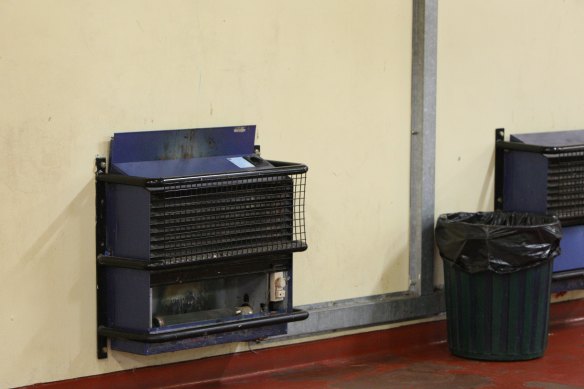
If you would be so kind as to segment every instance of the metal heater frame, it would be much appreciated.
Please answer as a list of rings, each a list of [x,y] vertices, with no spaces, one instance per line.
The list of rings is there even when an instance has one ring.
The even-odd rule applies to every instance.
[[[292,252],[303,251],[307,248],[305,243],[291,247],[284,247],[279,251],[276,246],[265,252],[249,252],[243,251],[238,255],[231,255],[226,259],[195,260],[176,263],[163,260],[143,260],[106,255],[106,184],[118,184],[141,187],[149,191],[159,191],[169,187],[186,187],[211,179],[268,179],[282,176],[304,174],[308,171],[307,165],[275,161],[269,161],[275,168],[256,171],[154,179],[106,173],[107,163],[105,158],[97,157],[95,161],[96,171],[96,239],[97,313],[97,355],[99,359],[107,358],[108,349],[107,338],[114,338],[151,344],[176,341],[180,340],[241,331],[254,328],[272,326],[306,319],[309,315],[307,311],[295,309],[259,317],[254,317],[208,325],[187,325],[179,328],[155,332],[155,333],[108,327],[107,284],[106,270],[108,267],[140,270],[148,273],[151,286],[175,282],[184,283],[216,277],[223,277],[246,274],[254,274],[278,271],[292,271]],[[287,293],[292,296],[291,282]],[[304,205],[302,201],[300,212],[304,213]],[[235,337],[229,341],[238,341]],[[265,335],[270,335],[268,330]]]
[[[495,169],[494,208],[501,211],[504,203],[504,183],[505,153],[511,151],[519,151],[547,155],[556,155],[574,152],[584,152],[584,145],[556,146],[542,146],[517,142],[505,141],[505,128],[496,128],[495,133]],[[584,268],[552,273],[552,292],[558,292],[581,289],[584,289]],[[584,220],[579,222],[571,221],[568,225],[583,224]],[[562,222],[563,226],[566,223]]]

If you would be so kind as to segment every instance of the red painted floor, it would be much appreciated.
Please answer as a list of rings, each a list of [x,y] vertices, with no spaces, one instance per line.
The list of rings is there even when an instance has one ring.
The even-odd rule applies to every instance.
[[[446,340],[446,324],[444,320],[404,326],[375,332],[362,333],[323,340],[258,350],[166,365],[141,368],[94,376],[36,385],[35,388],[132,389],[159,388],[294,389],[308,389],[333,388],[339,389],[410,388],[416,389],[497,388],[584,389],[584,299],[552,304],[550,312],[550,332],[547,351],[542,359],[517,362],[484,362],[463,359],[450,355]]]
[[[509,362],[485,362],[462,359],[451,355],[444,341],[417,348],[402,348],[394,351],[348,359],[324,361],[293,369],[220,380],[181,387],[197,388],[267,388],[290,389],[334,388],[343,389],[392,388],[440,389],[473,388],[528,388],[561,389],[584,388],[584,320],[570,323],[551,325],[548,347],[543,358],[529,361]]]

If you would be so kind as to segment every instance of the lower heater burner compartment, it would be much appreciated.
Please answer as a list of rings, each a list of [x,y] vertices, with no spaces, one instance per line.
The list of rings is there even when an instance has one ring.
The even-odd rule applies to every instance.
[[[107,358],[109,338],[111,349],[147,355],[230,342],[257,340],[287,333],[287,323],[308,318],[308,313],[293,309],[292,296],[293,277],[292,264],[293,253],[307,250],[305,227],[305,193],[307,166],[303,164],[262,159],[255,144],[255,125],[230,127],[117,133],[111,139],[109,158],[96,157],[97,358]]]
[[[198,325],[198,323],[192,323],[176,325],[165,328],[152,328],[146,332],[138,332],[105,327],[100,327],[97,332],[102,336],[111,338],[111,349],[145,355],[150,355],[223,343],[234,342],[260,340],[267,337],[286,334],[288,322],[304,320],[308,317],[308,312],[300,310],[294,310],[289,313],[269,313],[262,315],[254,315],[231,321],[222,321],[216,324]]]
[[[291,301],[292,285],[292,254],[276,254],[196,264],[188,267],[153,267],[145,262],[99,255],[98,262],[100,269],[100,300],[109,302],[101,313],[104,324],[98,327],[98,336],[111,339],[111,349],[147,355],[230,342],[256,340],[272,336],[286,334],[288,322],[303,320],[309,316],[307,312],[293,309]]]

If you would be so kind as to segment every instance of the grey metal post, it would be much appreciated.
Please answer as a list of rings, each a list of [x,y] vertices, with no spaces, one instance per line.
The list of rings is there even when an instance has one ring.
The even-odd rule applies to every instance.
[[[300,306],[311,314],[306,321],[290,323],[288,327],[288,336],[278,337],[275,341],[333,331],[414,319],[438,314],[445,311],[444,296],[442,291],[434,291],[433,279],[434,249],[434,183],[436,108],[437,26],[438,0],[413,0],[412,73],[412,81],[410,181],[410,287],[408,291]]]
[[[410,253],[410,290],[420,296],[433,293],[434,244],[433,233],[434,228],[435,160],[436,98],[437,54],[437,28],[438,0],[413,0],[412,64],[411,113],[410,195]]]

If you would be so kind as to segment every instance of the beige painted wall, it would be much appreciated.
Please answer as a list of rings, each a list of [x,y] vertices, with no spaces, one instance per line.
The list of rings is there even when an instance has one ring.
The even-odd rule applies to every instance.
[[[584,76],[582,71],[584,60],[584,2],[578,0],[552,1],[543,0],[485,1],[446,0],[440,2],[439,25],[437,136],[437,152],[436,209],[438,213],[459,210],[492,210],[493,195],[494,139],[495,128],[505,127],[507,134],[584,128]]]
[[[3,255],[0,265],[0,387],[9,387],[188,359],[232,351],[247,345],[228,345],[147,358],[114,352],[105,362],[95,359],[95,277],[93,156],[107,153],[107,139],[116,131],[250,124],[258,124],[258,140],[266,157],[303,162],[310,166],[307,200],[309,251],[296,257],[295,303],[303,304],[403,290],[407,288],[407,251],[410,77],[411,5],[404,0],[304,1],[158,1],[0,0],[0,210],[0,245]]]
[[[408,197],[411,6],[410,0],[230,1],[102,1],[56,0],[0,0],[0,216],[0,245],[3,255],[0,265],[0,388],[185,360],[248,348],[243,343],[148,357],[113,352],[106,361],[95,360],[95,295],[92,158],[107,151],[107,139],[115,131],[213,126],[257,123],[264,156],[309,163],[308,210],[309,251],[296,257],[295,303],[303,304],[403,290],[407,287],[407,219]],[[584,4],[580,1],[518,0],[514,1],[442,0],[440,4],[437,140],[436,212],[488,210],[492,202],[493,129],[504,125],[510,133],[583,127],[584,81],[581,72],[584,50],[580,37],[584,36]]]

